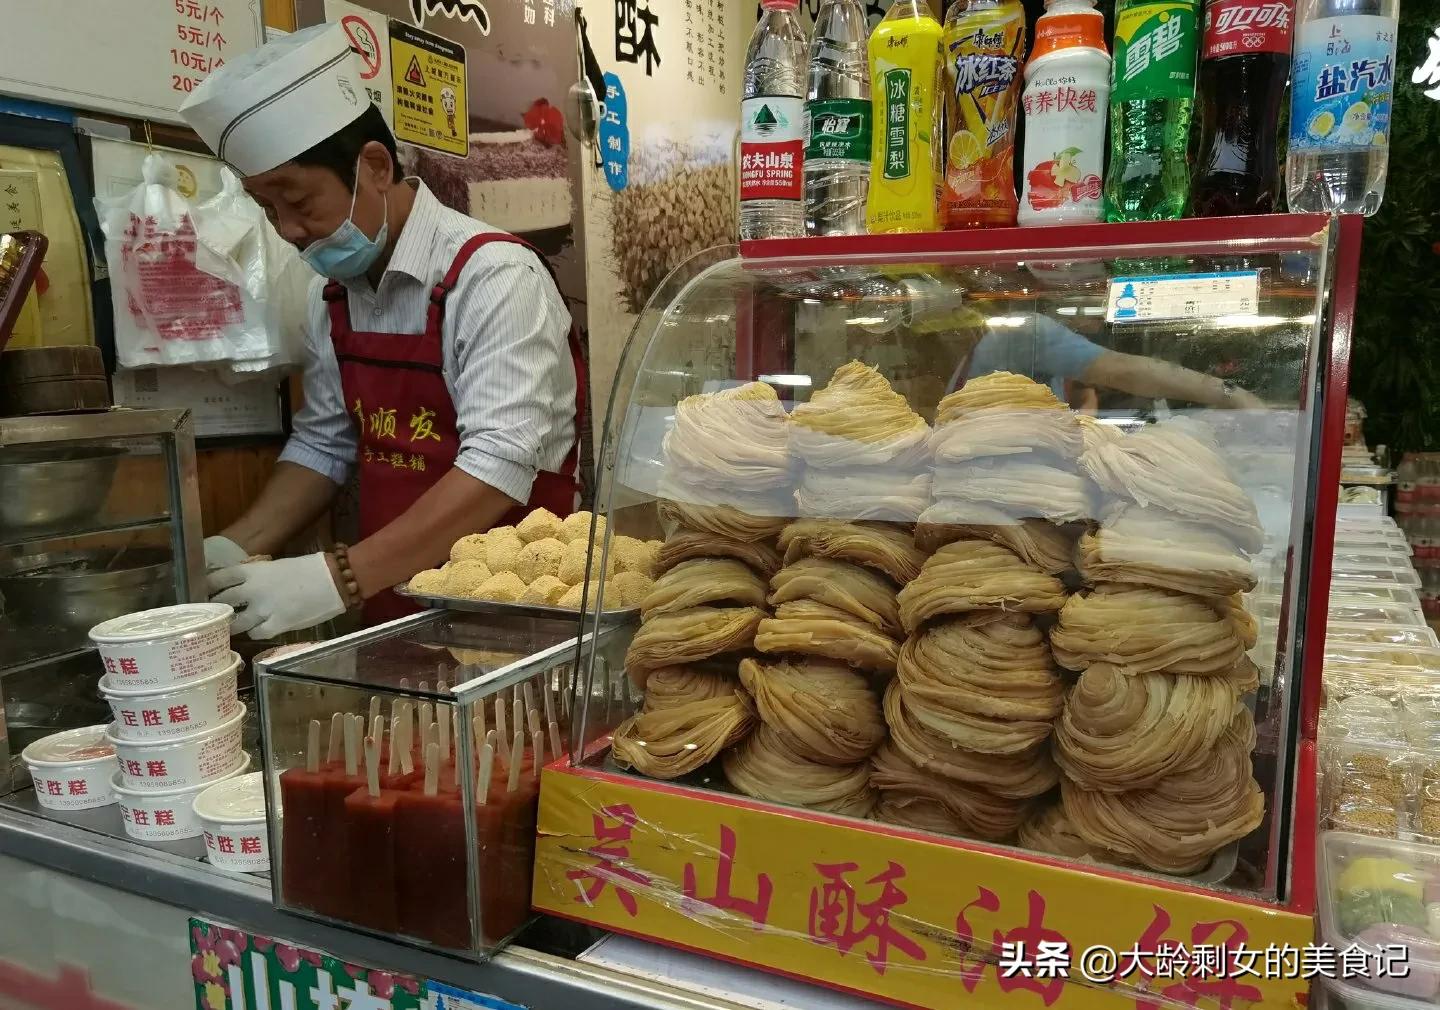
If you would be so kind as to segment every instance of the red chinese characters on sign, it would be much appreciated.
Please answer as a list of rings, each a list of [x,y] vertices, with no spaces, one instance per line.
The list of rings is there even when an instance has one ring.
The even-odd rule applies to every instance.
[[[139,674],[138,665],[134,658],[123,657],[119,659],[119,667],[121,675],[132,676],[136,676]]]
[[[997,983],[1001,991],[1007,993],[1018,990],[1030,991],[1039,995],[1046,1007],[1050,1006],[1064,993],[1065,977],[1060,971],[1036,971],[1034,965],[1035,959],[1049,951],[1068,952],[1069,943],[1062,933],[1044,926],[1043,922],[1046,908],[1045,898],[1034,889],[1028,892],[1028,911],[1026,924],[1003,933],[998,929],[994,931],[994,949],[998,951],[1009,947],[1026,953],[1028,962],[1024,971],[1000,972],[997,976]]]
[[[694,863],[686,863],[683,874],[683,886],[682,911],[692,915],[707,915],[703,906],[727,912],[735,912],[748,917],[757,930],[767,924],[774,884],[768,874],[758,874],[756,880],[756,898],[751,900],[735,896],[732,891],[735,854],[737,846],[735,832],[728,825],[722,825],[720,850],[716,870],[716,884],[711,897],[698,897],[697,875]]]
[[[243,854],[259,854],[262,850],[259,836],[245,836],[240,839],[240,852]]]
[[[633,829],[638,820],[637,812],[629,803],[605,806],[593,815],[593,834],[597,843],[585,852],[597,861],[593,866],[567,871],[566,878],[576,884],[578,892],[575,901],[593,906],[609,885],[613,887],[617,899],[628,915],[634,918],[638,913],[638,904],[631,889],[645,890],[650,887],[650,879],[626,864]]]
[[[161,231],[153,218],[132,216],[123,239],[121,260],[127,275],[128,309],[140,327],[152,331],[162,340],[206,340],[218,338],[226,328],[241,322],[244,312],[240,291],[234,284],[199,269],[196,264],[198,242],[193,222],[187,214],[174,232]],[[125,669],[126,660],[121,660],[122,673],[133,672]]]
[[[1001,992],[1028,991],[1039,996],[1046,1007],[1053,1005],[1063,994],[1070,967],[1070,942],[1061,932],[1044,925],[1047,903],[1043,895],[1033,889],[1028,891],[1025,923],[1008,929],[992,928],[989,944],[977,940],[980,932],[970,918],[975,911],[992,915],[1002,912],[1002,902],[996,892],[977,886],[977,896],[958,913],[955,928],[962,983],[967,991],[973,993],[981,981],[987,968],[994,968],[997,987]]]
[[[83,780],[69,780],[67,784],[67,791],[70,796],[84,796],[88,795],[88,784]]]
[[[173,706],[168,709],[168,719],[171,724],[182,724],[190,721],[191,717],[188,705],[181,705],[179,706]]]
[[[1069,86],[1064,86],[1053,89],[1035,92],[1025,95],[1023,102],[1027,116],[1040,115],[1056,112],[1070,112],[1092,114],[1097,111],[1098,93],[1093,89],[1081,89]]]
[[[1202,1000],[1223,1010],[1232,1010],[1236,1005],[1259,1002],[1263,995],[1259,988],[1243,981],[1246,974],[1260,975],[1251,966],[1248,972],[1240,958],[1249,937],[1249,929],[1235,919],[1195,923],[1190,930],[1190,949],[1215,949],[1219,950],[1221,970],[1189,971],[1190,959],[1184,944],[1167,936],[1173,921],[1170,912],[1155,904],[1153,920],[1136,942],[1134,950],[1121,953],[1118,967],[1122,976],[1140,976],[1141,980],[1159,975],[1173,978],[1172,983],[1156,991],[1143,993],[1135,998],[1136,1010],[1159,1010],[1163,1007],[1180,1005],[1196,1007]]]
[[[142,722],[145,727],[158,727],[162,725],[161,713],[157,710],[144,710],[142,713]]]
[[[908,896],[895,882],[905,877],[906,871],[900,864],[890,861],[886,869],[864,881],[872,888],[879,887],[879,892],[871,901],[862,901],[847,876],[860,870],[857,863],[814,864],[824,883],[810,891],[808,934],[816,943],[833,947],[843,956],[862,944],[866,947],[865,958],[878,974],[883,975],[889,966],[890,948],[894,947],[915,961],[924,961],[927,955],[916,941],[892,925],[890,919],[891,911],[907,902]]]
[[[157,826],[175,826],[175,815],[173,810],[165,809],[155,812],[155,822]]]

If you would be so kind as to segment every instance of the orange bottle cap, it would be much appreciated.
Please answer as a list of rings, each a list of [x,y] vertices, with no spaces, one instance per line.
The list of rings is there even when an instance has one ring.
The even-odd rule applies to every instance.
[[[1104,18],[1100,12],[1092,9],[1081,13],[1047,14],[1037,21],[1035,41],[1030,57],[1031,62],[1041,56],[1071,48],[1091,48],[1108,53],[1104,40]]]

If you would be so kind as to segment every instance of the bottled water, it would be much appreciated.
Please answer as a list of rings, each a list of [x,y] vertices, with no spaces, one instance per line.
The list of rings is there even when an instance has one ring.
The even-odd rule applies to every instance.
[[[740,238],[744,239],[799,237],[804,235],[803,174],[806,40],[795,13],[799,0],[762,0],[762,14],[750,40],[745,67],[741,125]]]
[[[1373,214],[1381,205],[1388,162],[1388,143],[1395,73],[1398,0],[1300,0],[1295,33],[1289,149],[1286,170],[1289,211],[1297,212]]]
[[[813,235],[864,235],[872,136],[870,88],[866,49],[868,22],[862,0],[823,0],[810,44],[806,112],[807,136],[804,173],[806,234]]]

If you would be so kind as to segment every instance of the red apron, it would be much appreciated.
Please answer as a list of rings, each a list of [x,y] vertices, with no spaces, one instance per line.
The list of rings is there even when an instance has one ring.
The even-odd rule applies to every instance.
[[[476,250],[490,242],[511,242],[532,248],[514,235],[496,232],[476,235],[464,243],[443,279],[432,290],[425,329],[421,335],[357,331],[352,328],[346,288],[331,280],[324,289],[345,401],[359,428],[360,504],[360,538],[364,540],[398,518],[453,467],[460,448],[456,412],[444,379],[442,327],[447,297]],[[517,524],[532,508],[544,507],[564,518],[574,511],[579,488],[577,447],[573,445],[559,472],[538,472],[528,503],[507,513],[500,524]],[[387,589],[365,603],[364,617],[369,624],[392,620],[420,609]],[[576,431],[578,440],[586,407],[587,371],[577,329],[572,320],[568,341],[576,380]]]

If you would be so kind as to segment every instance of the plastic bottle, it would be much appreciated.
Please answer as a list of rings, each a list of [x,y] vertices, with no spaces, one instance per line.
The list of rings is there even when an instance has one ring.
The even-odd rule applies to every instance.
[[[799,0],[762,0],[762,14],[750,39],[745,68],[741,120],[740,238],[745,239],[802,237],[804,233],[803,174],[804,144],[804,84],[806,40],[795,13]]]
[[[1021,0],[958,0],[949,8],[944,31],[945,96],[948,132],[942,204],[946,229],[960,229],[1010,226],[1016,222],[1017,202],[1014,178],[1014,146],[1025,56],[1026,16]]]
[[[1194,102],[1199,0],[1119,0],[1117,7],[1111,89],[1111,158],[1104,189],[1106,220],[1111,221],[1165,220],[1184,215],[1189,195],[1188,140]]]
[[[807,141],[805,156],[805,227],[808,235],[864,235],[872,137],[870,81],[865,46],[870,29],[862,0],[824,0],[818,13],[810,45],[806,109]]]
[[[927,0],[896,0],[872,34],[868,45],[874,124],[872,145],[870,186],[867,202],[867,230],[872,233],[937,231],[941,153],[938,93],[940,82],[942,29]]]
[[[1293,212],[1354,213],[1373,214],[1381,204],[1388,161],[1388,143],[1395,73],[1398,0],[1301,0],[1295,34],[1289,147],[1286,172],[1289,209]]]
[[[1279,185],[1277,148],[1280,119],[1289,72],[1295,0],[1209,0],[1205,9],[1198,88],[1198,139],[1191,209],[1196,216],[1223,216],[1272,213],[1277,207]]]
[[[1025,88],[1022,102],[1026,118],[1026,136],[1022,166],[1023,193],[1017,215],[1020,225],[1069,224],[1100,221],[1102,214],[1102,177],[1111,62],[1104,40],[1104,16],[1094,8],[1094,0],[1047,0],[1045,13],[1037,20],[1034,49],[1025,68]]]

